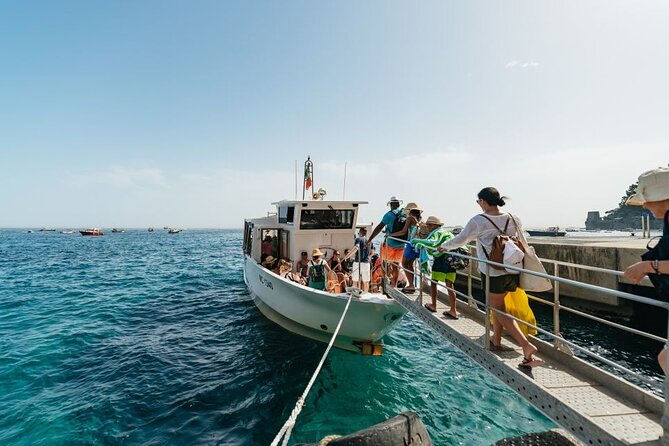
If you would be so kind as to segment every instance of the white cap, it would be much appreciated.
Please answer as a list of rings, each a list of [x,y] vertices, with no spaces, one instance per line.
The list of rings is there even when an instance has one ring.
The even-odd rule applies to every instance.
[[[654,202],[669,199],[669,167],[659,167],[659,168],[646,172],[639,176],[638,185],[636,193],[627,200],[626,204],[631,205],[643,205],[647,202]]]

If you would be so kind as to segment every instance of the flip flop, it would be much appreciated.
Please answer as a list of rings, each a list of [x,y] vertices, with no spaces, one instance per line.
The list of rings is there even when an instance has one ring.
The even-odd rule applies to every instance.
[[[522,361],[519,365],[519,367],[524,368],[532,368],[540,366],[544,364],[545,362],[544,360],[537,358],[528,358],[524,357]]]
[[[491,340],[489,343],[489,350],[492,351],[503,352],[514,351],[514,349],[509,347],[503,346],[502,344],[498,345],[495,345]]]
[[[416,291],[415,287],[414,289],[409,289],[405,288],[401,290],[403,291],[402,292],[406,294],[412,294]]]
[[[442,314],[448,318],[452,319],[453,320],[459,320],[459,317],[451,315],[449,312],[445,311]]]
[[[429,307],[429,304],[424,304],[424,307],[429,311],[433,313],[436,313],[437,310],[436,309],[432,309],[430,305]]]

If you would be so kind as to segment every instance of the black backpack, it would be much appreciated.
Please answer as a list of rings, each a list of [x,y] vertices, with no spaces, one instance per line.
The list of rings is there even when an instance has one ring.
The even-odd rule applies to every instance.
[[[393,233],[401,231],[403,229],[406,222],[407,218],[401,210],[397,213],[393,212],[395,215],[395,219],[393,225],[389,233]],[[397,236],[393,237],[395,238],[403,240],[408,240],[408,232],[402,235]]]
[[[666,211],[664,218],[663,234],[655,247],[651,248],[641,256],[642,261],[657,260],[669,260],[669,211]],[[657,295],[660,300],[669,301],[669,275],[649,274],[647,275],[655,287]]]

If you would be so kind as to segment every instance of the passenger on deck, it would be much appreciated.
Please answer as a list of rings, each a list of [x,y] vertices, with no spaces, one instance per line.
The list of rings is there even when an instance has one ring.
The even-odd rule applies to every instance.
[[[342,262],[339,251],[335,250],[333,253],[331,258],[329,262],[329,265],[332,271],[336,272],[334,273],[339,273],[344,271]]]
[[[431,304],[425,304],[425,308],[432,312],[437,312],[437,301],[438,291],[437,286],[440,281],[445,283],[449,297],[450,309],[442,314],[451,319],[458,319],[456,294],[453,290],[454,284],[456,277],[456,272],[445,259],[449,256],[444,252],[439,252],[438,249],[442,243],[453,238],[453,234],[443,228],[443,223],[438,217],[430,216],[426,221],[426,225],[429,231],[428,235],[425,239],[415,238],[412,240],[412,244],[421,254],[421,268],[426,269],[429,255],[433,258],[430,287],[432,301]]]
[[[349,249],[345,249],[344,252],[344,257],[342,260],[342,266],[343,270],[347,275],[351,275],[353,262],[352,256],[349,255],[350,251]]]
[[[415,203],[410,202],[404,209],[408,214],[404,227],[399,231],[389,235],[395,237],[406,236],[407,241],[411,241],[412,239],[416,238],[423,210]],[[414,263],[420,253],[411,245],[407,244],[404,248],[402,260],[402,266],[407,279],[408,284],[403,290],[404,293],[411,294],[415,292],[414,273]]]
[[[503,269],[498,269],[488,266],[485,262],[492,247],[495,237],[501,233],[499,228],[503,228],[509,223],[506,231],[509,236],[514,236],[522,231],[521,223],[517,217],[500,211],[498,207],[505,206],[505,197],[500,197],[498,190],[492,187],[486,187],[479,192],[476,201],[483,213],[474,216],[457,236],[441,245],[439,249],[443,252],[463,246],[476,239],[477,245],[477,256],[480,260],[479,269],[483,285],[486,281],[486,274],[489,278],[490,288],[487,292],[490,304],[494,309],[505,311],[504,299],[507,293],[515,291],[519,284],[519,273],[515,272],[511,273]],[[516,321],[502,314],[495,314],[490,349],[495,350],[502,350],[501,342],[502,328],[506,329],[523,350],[524,357],[521,366],[526,367],[533,367],[541,365],[544,361],[533,356],[538,351],[537,347],[530,343],[520,330]]]
[[[388,273],[391,278],[391,286],[396,287],[398,279],[399,268],[402,258],[405,244],[397,240],[389,239],[381,244],[381,260],[388,263]],[[401,200],[394,196],[392,196],[387,204],[391,208],[382,218],[381,222],[374,228],[367,243],[369,245],[382,230],[387,234],[392,233],[402,217]]]
[[[374,248],[370,249],[367,244],[367,232],[366,228],[360,228],[358,236],[355,238],[354,242],[358,249],[354,256],[355,260],[352,267],[352,275],[353,285],[365,291],[369,291],[369,283],[371,278],[370,269],[370,252]]]
[[[307,272],[309,279],[309,287],[320,290],[325,290],[327,279],[327,272],[331,271],[330,267],[326,261],[322,259],[323,253],[317,248],[312,251],[312,259],[309,263]]]
[[[276,260],[273,256],[269,255],[265,257],[265,259],[261,262],[262,266],[272,271],[275,267]]]
[[[295,272],[299,273],[301,277],[303,277],[306,281],[308,278],[307,270],[309,265],[308,254],[306,251],[302,251],[300,260],[296,263],[295,270]]]
[[[273,255],[272,238],[270,235],[266,235],[261,245],[261,262],[264,262],[265,258]]]
[[[626,205],[641,205],[651,212],[655,218],[663,218],[663,234],[654,246],[649,241],[649,250],[641,256],[642,260],[628,267],[624,272],[625,277],[634,283],[638,283],[647,275],[655,287],[658,299],[664,301],[669,300],[669,167],[665,168],[659,168],[643,173],[639,178],[637,192],[628,199]],[[658,362],[664,373],[667,374],[667,350],[663,349],[658,356]]]

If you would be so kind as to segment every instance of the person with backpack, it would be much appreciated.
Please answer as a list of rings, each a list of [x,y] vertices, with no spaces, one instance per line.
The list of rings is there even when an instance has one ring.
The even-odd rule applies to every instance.
[[[648,242],[648,251],[641,256],[641,261],[627,267],[624,272],[625,278],[636,284],[640,282],[647,275],[655,287],[657,298],[664,301],[669,301],[669,167],[661,167],[644,173],[639,177],[636,191],[625,203],[629,205],[640,205],[648,210],[657,218],[663,218],[663,235]],[[658,356],[658,362],[664,373],[667,374],[667,350],[663,349]]]
[[[307,269],[307,275],[309,279],[309,287],[320,290],[325,290],[327,281],[327,273],[332,270],[326,261],[322,259],[323,253],[317,248],[312,251],[312,259],[309,263]]]
[[[382,218],[381,222],[375,227],[367,242],[367,245],[371,244],[374,238],[383,230],[387,235],[401,231],[405,224],[406,217],[404,215],[400,206],[402,202],[396,196],[392,196],[387,204],[391,208]],[[396,288],[399,274],[399,266],[402,260],[405,244],[400,241],[388,238],[381,244],[381,260],[387,264],[388,272],[391,278],[391,286]],[[406,234],[403,238],[406,240]]]
[[[517,235],[522,233],[521,221],[515,216],[502,212],[499,208],[505,205],[505,197],[501,197],[497,189],[493,187],[485,187],[478,193],[476,202],[483,212],[471,218],[464,228],[456,237],[443,243],[438,250],[445,252],[465,245],[476,239],[476,248],[482,283],[484,287],[488,276],[490,289],[486,290],[490,307],[506,312],[504,300],[507,292],[514,292],[519,285],[519,272],[489,265],[485,263],[491,256],[496,239],[500,236],[509,238],[509,244]],[[530,343],[520,329],[516,321],[502,314],[495,314],[490,349],[495,350],[503,350],[501,343],[502,330],[506,329],[523,350],[524,358],[519,366],[528,368],[542,365],[544,361],[534,356],[538,350],[536,346]]]

